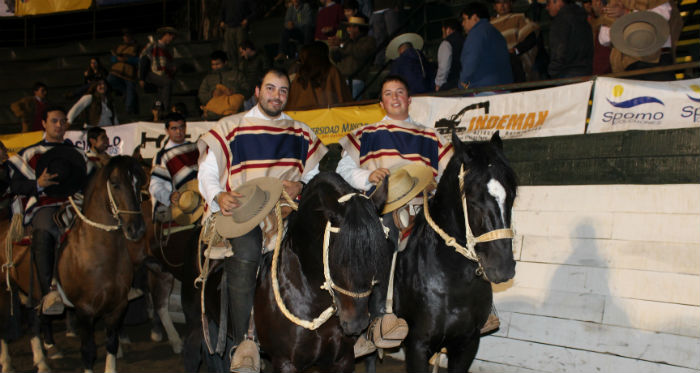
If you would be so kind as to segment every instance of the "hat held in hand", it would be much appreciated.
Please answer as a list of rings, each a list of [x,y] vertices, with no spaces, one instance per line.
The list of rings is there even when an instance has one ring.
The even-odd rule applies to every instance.
[[[610,29],[610,36],[613,46],[621,52],[632,57],[643,57],[651,55],[657,52],[664,44],[668,39],[670,32],[669,22],[660,15],[654,12],[648,11],[639,11],[630,13],[621,17],[614,22]]]
[[[41,155],[37,163],[35,175],[36,174],[37,179],[45,172],[58,175],[51,180],[58,183],[47,187],[42,191],[48,196],[54,198],[64,198],[72,195],[81,190],[87,177],[87,173],[86,160],[77,148],[71,145],[64,144],[54,146],[49,150]]]
[[[204,210],[204,201],[199,192],[197,179],[194,179],[187,182],[181,187],[178,189],[179,197],[176,203],[171,204],[171,213],[172,219],[178,224],[182,226],[193,224],[201,218]]]
[[[268,177],[262,177],[248,181],[234,190],[243,196],[238,198],[239,206],[233,209],[230,216],[226,216],[219,212],[216,213],[216,217],[215,228],[218,234],[225,238],[233,238],[245,235],[261,223],[274,207],[282,194],[283,188],[282,181],[276,178]]]
[[[414,198],[433,182],[434,178],[432,168],[420,163],[411,163],[391,171],[388,182],[388,194],[386,203],[381,214],[387,214],[401,207]]]

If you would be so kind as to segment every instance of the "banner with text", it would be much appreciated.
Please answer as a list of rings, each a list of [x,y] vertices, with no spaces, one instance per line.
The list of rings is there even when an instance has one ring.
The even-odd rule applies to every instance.
[[[695,79],[667,82],[653,82],[607,78],[597,78],[595,85],[593,104],[587,133],[635,130],[649,130],[694,127],[700,126],[700,79]]]
[[[498,130],[501,137],[509,139],[516,138],[541,137],[580,134],[584,133],[586,116],[592,81],[551,88],[515,93],[487,96],[455,98],[413,97],[410,107],[410,115],[413,120],[426,126],[434,127],[444,135],[450,135],[452,127],[456,125],[458,135],[461,140],[487,140]]]
[[[92,5],[92,0],[59,0],[61,1],[53,0],[24,0],[15,2],[15,14],[18,16],[33,15],[53,13],[76,10],[88,9]]]
[[[303,111],[292,111],[287,113],[293,118],[309,125],[324,144],[337,143],[339,139],[354,130],[367,124],[378,122],[386,115],[378,104],[371,105],[342,107],[319,109]]]

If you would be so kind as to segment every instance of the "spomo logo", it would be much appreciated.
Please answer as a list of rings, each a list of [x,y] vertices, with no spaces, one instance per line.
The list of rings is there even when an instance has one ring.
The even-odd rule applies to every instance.
[[[659,124],[665,115],[660,111],[641,111],[642,108],[636,109],[635,108],[643,105],[646,109],[650,104],[655,106],[656,104],[665,105],[659,98],[648,96],[641,96],[628,99],[622,99],[624,89],[622,85],[615,85],[612,91],[613,99],[606,98],[609,104],[616,109],[603,113],[603,122],[612,124],[613,125],[626,123],[649,124]]]
[[[696,104],[687,105],[682,108],[681,117],[684,118],[688,118],[692,119],[692,123],[696,123],[700,122],[700,106],[697,104],[700,104],[700,97],[694,97],[696,96],[700,96],[700,86],[696,85],[690,85],[690,89],[695,93],[692,95],[687,93],[687,97]]]

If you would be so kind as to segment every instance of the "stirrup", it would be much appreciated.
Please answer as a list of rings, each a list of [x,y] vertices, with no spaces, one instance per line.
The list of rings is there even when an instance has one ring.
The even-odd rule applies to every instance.
[[[482,336],[487,335],[494,333],[499,330],[500,326],[500,320],[498,316],[492,313],[489,315],[487,320],[483,327],[481,328],[480,333]]]
[[[370,325],[367,334],[377,348],[391,348],[398,347],[407,336],[409,328],[405,320],[396,316],[395,314],[391,313],[389,314],[385,314],[379,318],[374,319]]]
[[[260,373],[260,357],[257,345],[253,340],[245,339],[236,347],[232,358],[231,359],[230,372],[243,373]]]
[[[64,305],[61,298],[60,293],[56,290],[52,290],[44,296],[42,300],[42,314],[47,315],[61,315],[64,311]]]
[[[354,345],[354,355],[356,359],[363,356],[368,355],[376,351],[377,347],[369,340],[367,338],[363,332],[359,337]]]

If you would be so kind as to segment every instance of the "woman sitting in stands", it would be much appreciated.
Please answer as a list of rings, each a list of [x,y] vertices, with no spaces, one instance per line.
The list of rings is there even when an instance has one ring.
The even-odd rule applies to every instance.
[[[72,128],[79,127],[106,126],[119,124],[113,105],[113,101],[108,93],[107,86],[104,80],[100,80],[93,83],[86,94],[79,99],[68,112],[67,118]]]
[[[352,100],[351,92],[347,84],[342,78],[338,69],[330,62],[328,46],[323,42],[317,41],[303,47],[299,55],[300,65],[296,77],[292,83],[288,97],[288,102],[285,110],[289,111],[293,110],[319,108],[338,103],[347,102]]]

